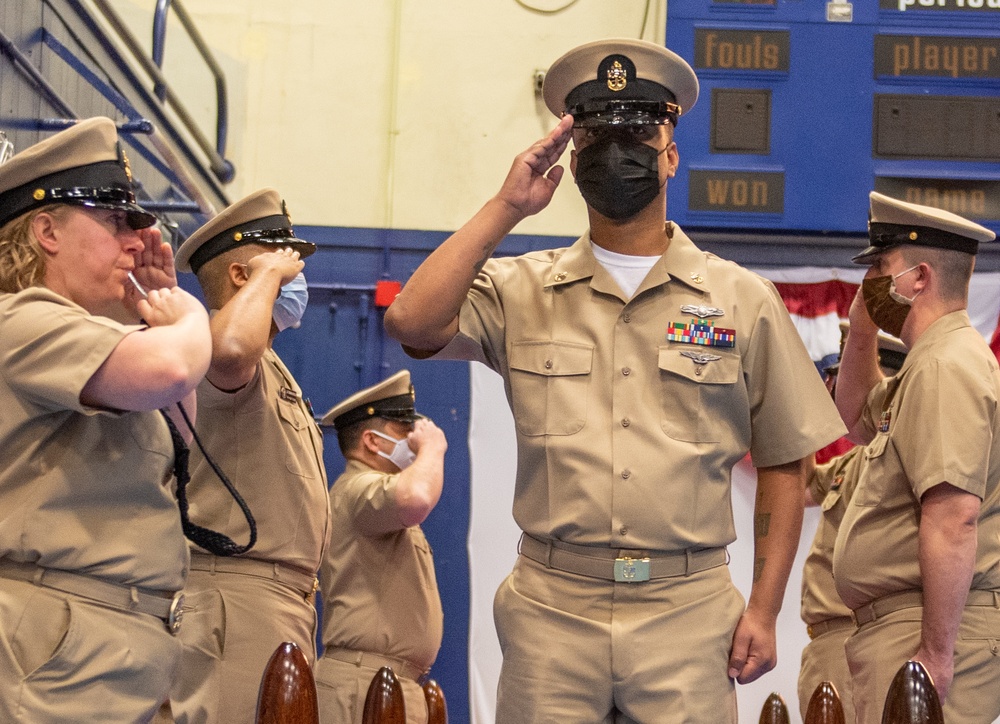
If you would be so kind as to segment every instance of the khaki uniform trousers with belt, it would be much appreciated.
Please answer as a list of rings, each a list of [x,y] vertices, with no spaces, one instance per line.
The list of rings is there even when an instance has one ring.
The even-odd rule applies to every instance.
[[[325,650],[317,663],[315,673],[321,724],[361,724],[365,701],[370,684],[380,668],[386,666],[391,668],[399,681],[403,692],[407,724],[427,724],[428,715],[424,693],[421,686],[428,672],[404,659],[344,648],[330,648]]]
[[[170,692],[169,708],[160,712],[156,722],[242,724],[254,721],[261,678],[271,655],[282,642],[289,641],[300,646],[311,666],[315,660],[316,611],[314,606],[315,576],[282,564],[247,558],[223,558],[192,552],[191,569],[185,591],[184,625],[179,636],[184,648],[178,676]]]
[[[858,724],[880,724],[888,686],[898,670],[919,648],[923,609],[921,591],[905,591],[878,599],[854,612],[859,627],[845,645],[852,680]],[[947,700],[943,703],[944,719],[948,724],[992,724],[1000,715],[1000,592],[972,590],[963,611],[955,648],[954,678]]]
[[[149,721],[167,695],[182,651],[178,640],[168,629],[168,619],[173,626],[180,598],[169,592],[155,592],[119,585],[80,574],[0,560],[0,721],[34,724],[77,721]]]
[[[837,690],[843,706],[846,722],[854,723],[854,708],[850,674],[845,651],[845,642],[855,632],[856,625],[850,616],[830,619],[806,627],[811,641],[803,648],[798,686],[798,693],[800,713],[804,720],[810,700],[818,685],[824,681],[832,682]]]
[[[497,723],[634,722],[726,724],[736,723],[735,688],[727,673],[732,636],[745,603],[730,579],[725,548],[675,552],[627,551],[542,541],[523,535],[515,568],[501,585],[494,599],[494,616],[503,656],[498,694]]]

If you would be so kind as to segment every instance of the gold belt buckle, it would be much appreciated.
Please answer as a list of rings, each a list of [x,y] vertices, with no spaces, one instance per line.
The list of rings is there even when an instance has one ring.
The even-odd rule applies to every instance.
[[[650,577],[650,558],[637,559],[625,557],[615,559],[614,572],[614,580],[617,582],[632,583],[649,581]]]
[[[183,610],[183,606],[185,598],[183,592],[178,592],[172,599],[166,623],[167,629],[172,635],[176,635],[180,628],[184,614]]]

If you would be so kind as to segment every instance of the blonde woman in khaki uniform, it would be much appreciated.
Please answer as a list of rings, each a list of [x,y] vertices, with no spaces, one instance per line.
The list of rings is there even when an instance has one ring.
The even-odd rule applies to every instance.
[[[111,119],[97,118],[83,122],[24,151],[0,168],[0,445],[4,461],[0,468],[0,721],[9,722],[148,721],[166,695],[181,652],[176,634],[188,556],[173,486],[174,447],[161,409],[185,398],[193,410],[192,390],[208,368],[211,344],[207,316],[198,300],[167,283],[173,280],[172,258],[158,232],[147,228],[156,219],[134,204],[128,169]],[[148,299],[140,299],[128,277],[131,270],[149,286]]]
[[[680,228],[666,220],[666,185],[680,163],[672,127],[697,99],[698,81],[685,61],[660,45],[634,40],[606,40],[579,46],[555,62],[546,76],[544,95],[550,111],[564,117],[553,131],[517,157],[499,193],[419,267],[386,315],[386,328],[415,355],[478,360],[502,375],[517,431],[518,463],[513,515],[524,533],[514,570],[495,595],[494,611],[503,657],[497,708],[497,722],[736,722],[735,681],[751,682],[775,666],[776,619],[801,530],[804,458],[841,435],[843,427],[774,287],[759,277],[696,248]],[[588,206],[590,229],[571,247],[490,260],[493,250],[520,220],[545,208],[564,171],[555,163],[573,137],[571,169]],[[735,539],[731,506],[730,469],[749,452],[758,469],[755,580],[748,604],[731,583],[725,546]]]

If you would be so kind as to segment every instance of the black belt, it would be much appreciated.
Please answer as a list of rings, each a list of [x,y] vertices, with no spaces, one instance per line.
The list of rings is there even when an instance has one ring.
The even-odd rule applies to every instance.
[[[542,541],[525,533],[521,536],[519,547],[520,554],[549,568],[584,576],[619,582],[630,583],[688,575],[726,564],[729,560],[725,547],[686,550],[674,552],[619,549],[569,544],[561,541]]]

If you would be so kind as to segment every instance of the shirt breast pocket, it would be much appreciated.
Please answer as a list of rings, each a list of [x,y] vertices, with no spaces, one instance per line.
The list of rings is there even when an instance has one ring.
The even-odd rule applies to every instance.
[[[740,376],[741,362],[738,354],[714,348],[701,350],[671,345],[659,347],[658,358],[662,412],[661,423],[663,431],[673,439],[690,442],[718,442],[727,422],[739,416],[741,408],[749,426],[749,406],[744,387],[736,384]]]
[[[854,504],[864,507],[875,507],[882,501],[882,486],[878,483],[886,479],[887,467],[891,457],[888,433],[879,433],[864,450],[864,466],[861,473],[860,483],[856,489],[852,498]]]
[[[821,508],[824,513],[828,512],[841,500],[841,493],[839,489],[835,490],[830,490],[824,498],[821,505]]]
[[[824,547],[832,551],[834,542],[836,538],[839,526],[842,520],[844,511],[842,505],[838,510],[834,510],[842,500],[842,492],[838,489],[829,491],[823,500],[820,507],[823,512],[823,517],[820,522],[821,540]]]
[[[593,346],[583,344],[549,341],[521,342],[512,344],[509,356],[510,380],[513,416],[518,432],[527,436],[548,435],[569,435],[580,431],[586,423],[593,361]]]
[[[298,404],[282,399],[277,399],[277,408],[284,436],[291,442],[286,447],[286,467],[289,472],[299,476],[309,478],[313,477],[312,466],[304,462],[313,451],[309,437],[309,426],[311,422]]]

